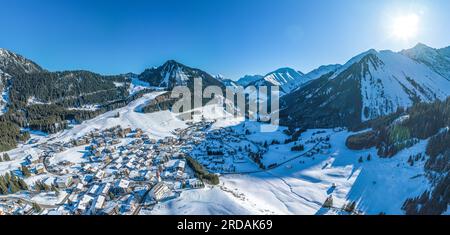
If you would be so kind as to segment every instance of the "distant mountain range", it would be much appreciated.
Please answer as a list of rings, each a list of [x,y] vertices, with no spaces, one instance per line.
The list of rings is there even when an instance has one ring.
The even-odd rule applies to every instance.
[[[356,56],[343,65],[324,65],[306,74],[291,68],[281,68],[263,75],[247,75],[235,81],[218,76],[213,76],[203,70],[189,67],[171,59],[160,66],[147,69],[140,74],[126,74],[114,76],[104,76],[87,71],[50,72],[40,67],[37,63],[4,49],[0,49],[0,90],[2,94],[0,101],[4,113],[7,107],[12,107],[13,111],[25,107],[31,98],[45,104],[58,104],[65,108],[81,108],[87,105],[106,105],[114,101],[126,99],[132,92],[133,81],[138,81],[150,88],[170,89],[179,85],[187,85],[192,88],[194,78],[202,78],[203,86],[212,85],[237,87],[239,85],[244,87],[253,86],[280,86],[282,108],[281,112],[282,122],[287,125],[314,127],[352,126],[394,112],[398,109],[408,107],[419,102],[430,102],[438,99],[442,100],[450,95],[450,48],[435,49],[419,43],[416,47],[399,52],[370,50]],[[93,96],[101,93],[101,97]]]

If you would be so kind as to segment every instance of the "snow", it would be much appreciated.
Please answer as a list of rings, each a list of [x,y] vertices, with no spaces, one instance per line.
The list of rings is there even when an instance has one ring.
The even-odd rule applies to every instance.
[[[336,72],[342,65],[338,64],[333,64],[331,65],[325,65],[321,66],[318,68],[313,70],[305,75],[305,77],[309,80],[313,80],[319,78],[324,75],[332,72]]]
[[[225,215],[248,214],[256,214],[249,208],[245,208],[245,206],[238,202],[231,196],[225,193],[217,187],[209,188],[193,190],[183,191],[180,197],[166,202],[155,205],[154,209],[149,214],[164,215],[182,214],[185,215]]]
[[[128,89],[129,95],[131,96],[142,90],[149,89],[161,90],[161,88],[159,87],[154,87],[152,86],[148,83],[140,80],[136,77],[133,77],[131,81],[130,87]]]
[[[58,192],[60,193],[50,192],[46,192],[40,193],[35,196],[30,199],[40,205],[47,205],[52,206],[62,202],[65,197],[68,196],[67,192],[63,191]]]
[[[245,76],[239,79],[238,78],[237,84],[241,85],[241,86],[245,87],[254,82],[264,78],[264,76],[260,75],[245,75]]]
[[[310,130],[302,134],[298,142],[305,144],[305,151],[312,148],[313,144],[306,142],[314,136],[330,136],[331,147],[327,153],[318,153],[311,157],[303,156],[296,158],[301,152],[293,152],[289,151],[294,143],[284,144],[286,137],[282,128],[272,133],[257,132],[261,124],[254,122],[246,122],[245,127],[252,131],[247,137],[248,141],[259,142],[277,140],[282,144],[271,145],[262,158],[265,165],[274,163],[283,164],[278,167],[268,170],[253,173],[235,174],[221,174],[219,186],[211,186],[201,189],[183,191],[180,197],[156,204],[153,211],[144,211],[153,214],[343,214],[340,209],[322,209],[322,204],[329,195],[333,195],[333,205],[338,208],[351,201],[357,201],[357,209],[366,214],[377,214],[381,212],[389,214],[402,214],[401,206],[406,199],[419,195],[430,186],[424,175],[423,162],[417,162],[411,167],[407,162],[410,155],[425,151],[427,140],[422,141],[410,148],[404,150],[391,158],[378,158],[374,148],[360,151],[349,150],[345,145],[346,138],[353,133],[346,131],[336,132],[330,129]],[[165,92],[152,92],[132,102],[127,106],[104,114],[75,126],[71,129],[54,134],[34,137],[39,139],[38,144],[47,141],[66,141],[82,136],[95,129],[104,129],[119,125],[123,127],[141,128],[152,138],[157,139],[172,135],[174,129],[187,127],[186,122],[177,119],[175,114],[168,111],[163,111],[147,114],[138,112],[137,108]],[[215,130],[226,127],[230,127],[236,130],[243,130],[241,119],[230,117],[221,106],[210,105],[197,109],[206,120],[217,120],[210,129]],[[37,150],[28,143],[8,152],[13,161],[0,163],[0,172],[17,169],[27,154]],[[66,160],[77,163],[83,161],[83,153],[85,146],[79,146],[57,154],[49,160],[51,164]],[[31,200],[48,205],[58,203],[63,199],[63,195],[38,194]],[[28,178],[29,183],[46,179],[50,174]],[[238,170],[255,170],[254,164],[244,167]],[[365,159],[369,153],[372,157],[371,162]],[[361,163],[357,162],[360,157],[365,160]],[[119,118],[114,117],[119,112]]]
[[[117,87],[123,87],[125,84],[122,82],[113,82],[113,84]]]
[[[358,62],[367,55],[372,54],[376,54],[377,52],[376,50],[372,49],[369,50],[364,52],[352,58],[343,65],[338,68],[330,79],[330,80],[335,78],[341,73],[348,69],[349,67]]]
[[[416,95],[421,101],[427,102],[431,102],[438,98],[442,100],[450,95],[450,82],[426,66],[415,61],[401,54],[395,53],[391,51],[380,51],[377,56],[382,62],[372,61],[368,64],[370,72],[363,74],[361,81],[361,95],[363,99],[362,119],[363,121],[394,112],[400,107],[409,107],[413,105],[414,101],[410,94]],[[368,111],[367,116],[364,111],[366,108]]]
[[[267,84],[274,86],[280,86],[281,95],[289,93],[303,84],[309,81],[309,78],[302,73],[291,68],[281,68],[269,73],[264,76],[258,75],[247,75],[241,78],[236,83],[242,86],[246,87],[250,85],[254,85],[256,87],[263,86],[267,86]]]
[[[146,113],[136,112],[136,109],[146,103],[153,99],[157,96],[162,94],[165,92],[155,92],[146,94],[142,97],[132,102],[127,106],[103,114],[84,122],[79,125],[75,125],[72,129],[61,132],[51,136],[51,137],[60,140],[58,141],[73,139],[80,137],[96,129],[104,129],[113,127],[119,125],[123,127],[140,128],[151,137],[155,139],[159,139],[168,136],[173,136],[172,131],[178,128],[182,128],[186,126],[184,122],[176,118],[176,115],[168,111],[163,111],[152,113]],[[115,118],[116,113],[119,113],[119,117]]]
[[[423,161],[411,166],[407,162],[409,155],[423,152],[427,141],[422,141],[410,148],[402,151],[391,159],[377,158],[376,149],[357,151],[350,150],[345,147],[345,139],[352,133],[346,131],[334,133],[330,129],[327,133],[332,133],[331,138],[332,148],[330,154],[319,154],[311,158],[296,159],[287,165],[270,170],[251,174],[227,174],[220,177],[221,184],[215,187],[192,191],[182,193],[180,198],[157,205],[152,213],[157,214],[297,214],[343,214],[342,210],[336,209],[330,210],[321,208],[324,201],[329,195],[333,195],[333,207],[340,208],[350,201],[356,201],[358,210],[366,214],[378,214],[382,212],[389,214],[403,214],[401,207],[406,199],[418,195],[431,186],[423,174]],[[370,153],[373,160],[367,161],[365,157]],[[364,159],[363,163],[357,162],[361,155]]]
[[[73,148],[70,148],[65,151],[58,153],[53,157],[49,158],[50,162],[50,166],[58,163],[62,161],[66,161],[76,163],[80,163],[84,161],[83,157],[86,151],[85,148],[88,146],[86,145],[82,146],[78,146]]]
[[[66,108],[69,110],[73,110],[88,111],[95,111],[99,109],[101,107],[98,105],[84,105],[81,107],[76,107],[78,108],[71,107],[73,108]]]
[[[430,47],[419,42],[416,46],[410,49],[399,52],[419,62],[429,66],[431,68],[436,72],[449,80],[450,80],[450,56],[448,56],[448,48],[436,49]]]
[[[33,97],[29,97],[27,101],[27,105],[48,105],[52,103],[50,102],[46,102],[38,100],[36,97],[32,96]]]
[[[289,93],[293,90],[308,81],[305,76],[301,73],[291,68],[281,68],[277,70],[267,74],[263,79],[262,81],[266,81],[275,86],[280,86],[280,90],[282,90],[284,95],[285,93]],[[256,86],[262,85],[261,84],[261,82],[255,82]]]
[[[1,115],[7,112],[7,105],[9,101],[9,88],[6,84],[10,77],[10,75],[5,73],[0,69],[0,115]]]
[[[161,77],[163,78],[160,84],[159,83],[159,87],[172,87],[177,86],[186,85],[189,79],[189,77],[185,72],[183,68],[183,67],[176,63],[166,63],[165,66],[161,72]],[[171,82],[175,82],[172,85]]]

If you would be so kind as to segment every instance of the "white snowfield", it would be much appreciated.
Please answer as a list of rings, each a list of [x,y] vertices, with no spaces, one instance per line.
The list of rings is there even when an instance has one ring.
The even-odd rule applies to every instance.
[[[220,177],[220,185],[205,190],[183,192],[180,198],[161,204],[154,208],[153,214],[345,214],[340,209],[346,203],[353,201],[357,202],[357,209],[364,214],[403,214],[401,207],[407,198],[418,196],[430,186],[423,173],[423,162],[410,167],[407,162],[410,155],[424,151],[427,140],[423,141],[409,149],[404,150],[394,157],[389,159],[377,158],[375,149],[360,151],[350,151],[345,146],[345,139],[351,133],[341,132],[332,135],[331,142],[333,146],[331,154],[323,155],[317,155],[313,158],[299,158],[281,167],[264,172],[249,174],[225,175]],[[329,195],[333,195],[333,205],[336,209],[326,209],[322,208],[323,203]],[[364,160],[363,164],[358,162],[360,155]],[[366,157],[370,152],[371,160],[367,162]]]
[[[429,185],[423,171],[423,162],[410,166],[407,162],[409,156],[424,151],[427,141],[422,141],[410,148],[404,150],[392,158],[384,159],[377,157],[375,149],[352,151],[346,148],[345,141],[350,132],[343,131],[323,130],[330,137],[331,149],[325,154],[317,154],[312,157],[300,157],[271,170],[248,174],[238,174],[220,175],[220,185],[185,191],[178,198],[157,204],[152,211],[144,212],[154,214],[342,214],[341,206],[353,200],[357,203],[357,208],[361,213],[372,214],[384,213],[391,214],[402,214],[401,206],[406,199],[421,194]],[[140,113],[138,108],[164,92],[155,92],[147,94],[124,107],[104,114],[75,126],[71,129],[50,136],[31,136],[39,140],[36,144],[24,145],[8,152],[13,160],[9,162],[0,162],[0,174],[17,169],[28,151],[35,151],[32,145],[54,141],[65,141],[82,136],[96,128],[103,129],[119,125],[123,127],[141,128],[153,138],[161,138],[172,135],[171,131],[177,128],[187,128],[187,123],[176,118],[176,115],[166,110],[149,114]],[[211,129],[238,126],[241,122],[237,119],[223,119],[223,108],[209,106],[201,110],[206,119],[218,119]],[[281,141],[280,148],[286,148],[282,141],[286,137],[281,128],[277,133],[254,133],[248,137],[254,140],[269,140],[275,138]],[[51,162],[66,160],[80,161],[81,147],[58,154]],[[45,195],[37,195],[29,199],[44,204],[51,204],[61,199]],[[277,155],[272,145],[264,156],[275,162],[284,155]],[[322,204],[329,195],[333,195],[333,206],[338,209],[323,209]],[[29,182],[53,176],[50,173],[43,176],[27,178]],[[301,138],[308,138],[314,130],[310,130]],[[368,153],[372,156],[370,161],[366,160]],[[357,161],[361,156],[365,160],[361,163]],[[114,117],[118,112],[120,117]]]
[[[71,129],[62,132],[52,136],[59,141],[72,139],[83,136],[95,129],[104,129],[113,127],[119,125],[123,127],[140,128],[151,137],[157,139],[163,138],[167,136],[173,136],[171,133],[174,129],[187,127],[184,122],[176,118],[176,115],[168,111],[163,111],[149,114],[139,112],[140,107],[164,92],[156,92],[148,94],[130,103],[128,106],[114,110],[98,116],[92,119],[75,126]],[[118,118],[114,117],[119,114]]]

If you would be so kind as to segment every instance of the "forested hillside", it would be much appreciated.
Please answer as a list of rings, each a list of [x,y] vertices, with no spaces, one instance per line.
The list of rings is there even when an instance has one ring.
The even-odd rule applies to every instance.
[[[394,114],[365,123],[366,127],[372,127],[371,131],[365,132],[351,136],[347,140],[347,146],[352,149],[361,149],[373,147],[377,148],[380,157],[394,157],[401,150],[412,146],[422,139],[429,139],[425,152],[428,157],[425,163],[425,170],[429,179],[432,183],[434,187],[429,191],[424,192],[421,196],[407,200],[404,205],[403,208],[407,214],[441,214],[447,210],[447,207],[450,203],[450,97],[443,101],[437,101],[431,104],[423,103],[417,104],[406,110],[400,110]],[[409,164],[414,164],[414,162],[424,156],[411,156]]]
[[[25,128],[53,133],[68,127],[69,122],[77,123],[94,117],[106,111],[124,106],[147,91],[144,89],[132,95],[129,94],[131,79],[128,75],[106,76],[87,71],[73,71],[51,72],[45,70],[35,63],[21,56],[2,49],[0,57],[0,71],[2,71],[0,86],[2,93],[0,120],[0,152],[15,147],[18,142],[26,140],[30,134],[20,129]]]

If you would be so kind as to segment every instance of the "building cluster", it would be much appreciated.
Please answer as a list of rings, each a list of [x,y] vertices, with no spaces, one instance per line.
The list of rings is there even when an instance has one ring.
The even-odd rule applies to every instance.
[[[199,188],[203,187],[203,182],[194,176],[194,172],[187,167],[185,157],[189,150],[184,143],[196,138],[167,137],[157,140],[151,138],[140,129],[124,128],[118,126],[103,130],[95,130],[81,137],[65,142],[59,142],[39,145],[37,150],[29,152],[22,165],[30,170],[31,175],[42,175],[41,179],[29,190],[56,190],[60,199],[58,204],[51,208],[43,209],[40,214],[136,214],[142,209],[151,210],[154,204],[176,197],[184,190]],[[58,155],[64,155],[70,148],[80,148],[83,155],[80,160],[74,160],[69,156],[65,156],[63,161],[50,160]],[[30,204],[22,203],[21,209]]]
[[[200,122],[192,125],[184,131],[188,131],[193,137],[200,136],[202,137],[197,139],[190,156],[195,158],[198,162],[210,172],[219,173],[231,173],[235,172],[243,165],[253,165],[254,159],[250,156],[261,156],[266,152],[267,148],[263,146],[265,143],[256,143],[249,140],[245,134],[229,127],[218,130],[207,130],[203,129],[206,125]]]

